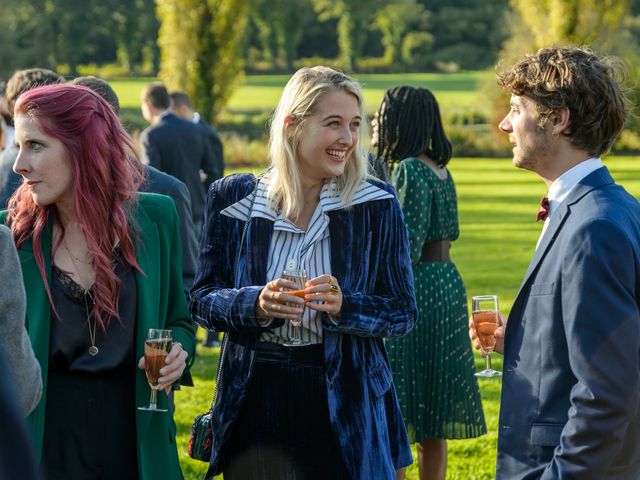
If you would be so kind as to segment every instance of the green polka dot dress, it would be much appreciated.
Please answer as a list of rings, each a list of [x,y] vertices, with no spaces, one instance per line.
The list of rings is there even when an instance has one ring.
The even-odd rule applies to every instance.
[[[398,396],[411,440],[417,442],[425,438],[448,439],[472,438],[487,433],[479,391],[474,374],[475,369],[471,345],[468,336],[468,314],[465,288],[461,277],[453,263],[425,262],[420,261],[423,244],[444,239],[455,240],[459,234],[455,185],[450,175],[442,181],[431,168],[416,158],[408,158],[401,162],[392,173],[392,182],[396,187],[409,235],[419,317],[413,330],[405,337],[388,339],[386,343]]]

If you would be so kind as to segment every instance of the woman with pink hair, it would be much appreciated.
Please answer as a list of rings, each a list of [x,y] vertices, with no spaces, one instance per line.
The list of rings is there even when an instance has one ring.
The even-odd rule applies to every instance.
[[[16,142],[20,151],[13,168],[24,180],[0,217],[11,229],[21,260],[27,297],[27,322],[30,338],[43,372],[43,399],[29,419],[35,446],[49,480],[74,478],[163,479],[182,478],[175,443],[175,426],[171,414],[136,410],[149,399],[149,388],[144,372],[144,341],[149,327],[172,330],[173,344],[158,381],[163,389],[178,381],[194,356],[194,332],[185,301],[181,279],[179,223],[173,201],[165,196],[135,193],[142,177],[132,142],[109,105],[91,89],[74,85],[50,85],[27,91],[15,103]],[[158,398],[161,408],[168,401],[162,393]]]

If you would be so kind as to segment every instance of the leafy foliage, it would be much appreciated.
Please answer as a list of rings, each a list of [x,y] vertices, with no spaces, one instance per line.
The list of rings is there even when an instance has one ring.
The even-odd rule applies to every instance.
[[[184,90],[190,95],[195,107],[206,120],[213,121],[228,100],[234,88],[243,78],[243,63],[239,50],[247,23],[248,3],[242,0],[157,0],[157,13],[161,23],[158,41],[161,51],[161,64],[159,76],[169,89],[177,89]]]

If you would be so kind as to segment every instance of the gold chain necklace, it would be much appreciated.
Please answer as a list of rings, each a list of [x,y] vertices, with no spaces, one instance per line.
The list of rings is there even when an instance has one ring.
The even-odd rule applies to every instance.
[[[87,323],[91,344],[88,351],[91,356],[96,356],[99,352],[99,350],[95,343],[97,326],[97,318],[93,317],[93,327],[91,321],[87,299],[87,295],[90,297],[93,306],[95,304],[95,300],[92,295],[89,291],[85,290],[84,293],[84,298],[85,310],[87,318]]]
[[[89,354],[94,358],[99,352],[99,350],[95,343],[97,330],[97,319],[94,315],[92,326],[92,315],[90,314],[87,299],[88,295],[90,299],[93,307],[95,304],[95,299],[89,291],[84,289],[84,302],[88,328],[91,344],[88,350]],[[65,239],[63,239],[61,243],[69,255],[76,268],[78,267],[76,262],[81,263],[86,265],[91,264],[91,261],[87,262],[81,260],[72,253],[68,247]],[[79,276],[80,268],[78,270],[78,278]]]
[[[66,239],[62,239],[62,244],[65,249],[72,259],[80,263],[87,265],[91,264],[92,262],[91,260],[87,261],[85,261],[81,260],[72,253],[68,247],[66,241]]]

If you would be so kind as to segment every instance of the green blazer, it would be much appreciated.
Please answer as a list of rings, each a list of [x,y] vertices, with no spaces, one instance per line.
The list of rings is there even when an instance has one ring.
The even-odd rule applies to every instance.
[[[148,328],[164,328],[172,330],[172,340],[179,342],[189,354],[187,369],[193,361],[195,348],[194,328],[188,312],[182,284],[181,247],[179,231],[179,221],[173,201],[165,195],[141,194],[134,215],[139,231],[132,234],[136,250],[136,260],[144,273],[135,272],[137,288],[137,311],[135,340],[136,360],[143,356],[145,338]],[[45,425],[50,325],[52,321],[51,309],[41,276],[34,258],[32,243],[30,239],[19,250],[19,254],[27,297],[27,325],[31,342],[43,373],[43,395],[39,405],[29,418],[29,425],[34,441],[37,457],[41,455]],[[136,410],[136,428],[139,472],[141,479],[182,479],[175,440],[176,427],[171,414],[155,413]],[[150,390],[143,370],[138,369],[136,361],[135,386],[136,405],[147,405],[149,398]],[[42,244],[47,282],[51,283],[52,222],[42,234]],[[161,392],[158,397],[159,406],[167,407],[167,397]],[[7,213],[0,211],[0,222],[5,223]]]

